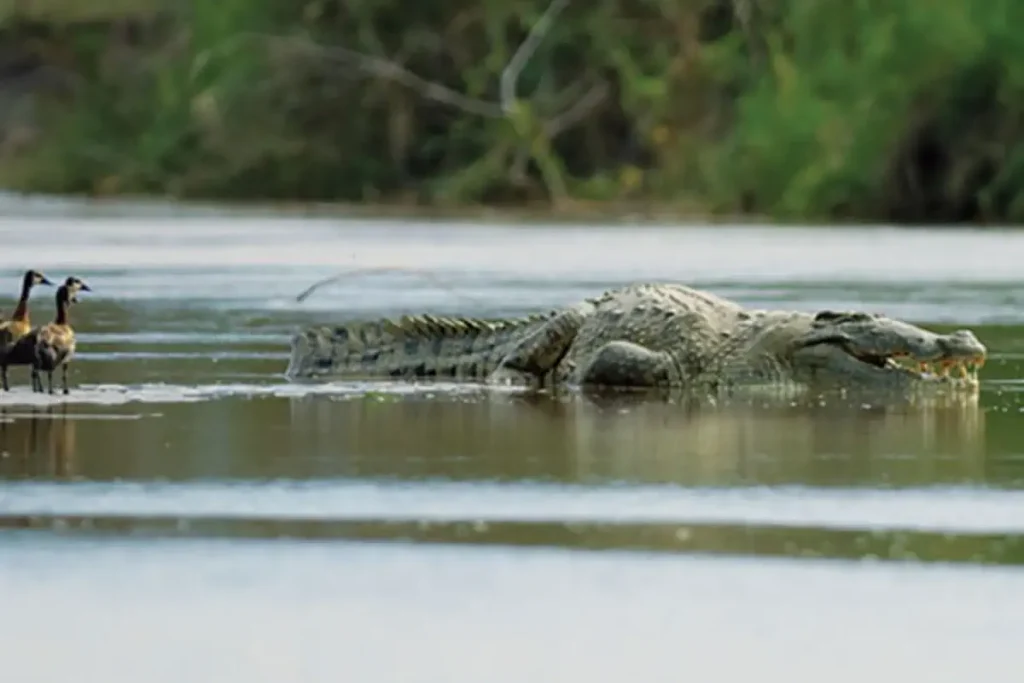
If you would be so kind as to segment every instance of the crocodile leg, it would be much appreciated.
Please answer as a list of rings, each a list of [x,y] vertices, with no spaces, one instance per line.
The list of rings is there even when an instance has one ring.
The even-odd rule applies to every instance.
[[[670,386],[679,380],[680,371],[667,353],[654,351],[632,342],[624,341],[614,341],[606,344],[597,351],[586,364],[582,365],[576,373],[579,383],[583,385],[617,387],[650,388]]]
[[[494,371],[488,379],[489,383],[506,383],[523,376],[534,379],[542,383],[545,376],[555,370],[570,348],[580,328],[588,317],[588,312],[575,307],[558,314],[513,346],[502,358]]]

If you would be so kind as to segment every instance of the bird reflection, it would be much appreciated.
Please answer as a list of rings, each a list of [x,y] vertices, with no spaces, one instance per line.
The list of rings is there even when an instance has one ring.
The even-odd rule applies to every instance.
[[[67,403],[63,403],[42,407],[28,407],[16,409],[0,408],[0,478],[23,478],[68,479],[74,476],[74,461],[76,420],[67,418]]]

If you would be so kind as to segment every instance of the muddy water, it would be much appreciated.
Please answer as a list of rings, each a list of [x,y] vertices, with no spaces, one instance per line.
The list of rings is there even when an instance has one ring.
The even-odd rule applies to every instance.
[[[770,671],[801,680],[859,680],[906,665],[928,681],[1012,680],[1014,647],[1023,631],[1024,432],[1021,428],[1024,312],[1024,233],[837,229],[513,226],[175,215],[136,211],[110,215],[79,209],[0,221],[0,306],[9,313],[21,269],[33,265],[55,278],[75,273],[95,288],[72,312],[80,343],[69,397],[32,396],[24,368],[13,369],[14,390],[0,399],[0,635],[5,664],[25,681],[101,680],[336,681],[339,675],[366,681],[679,680],[679,664],[706,666],[721,679]],[[970,325],[992,350],[978,401],[905,406],[752,404],[700,409],[584,396],[543,398],[466,386],[347,383],[294,386],[283,379],[289,334],[304,323],[425,310],[479,315],[518,314],[559,304],[637,279],[685,281],[756,306],[878,309],[941,329]],[[32,299],[36,322],[52,316],[52,291],[40,288]],[[341,270],[349,275],[298,304],[294,295]]]

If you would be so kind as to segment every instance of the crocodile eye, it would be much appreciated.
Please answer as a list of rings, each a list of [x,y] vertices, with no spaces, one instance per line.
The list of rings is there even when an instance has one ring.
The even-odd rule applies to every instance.
[[[867,322],[875,319],[876,315],[863,312],[853,311],[839,311],[825,310],[819,312],[815,315],[814,322],[848,323],[849,322]]]

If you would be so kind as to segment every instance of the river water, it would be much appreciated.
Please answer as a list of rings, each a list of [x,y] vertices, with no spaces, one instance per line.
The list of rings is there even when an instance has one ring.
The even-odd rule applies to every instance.
[[[1024,443],[1021,368],[1024,357],[1024,232],[834,228],[514,225],[99,208],[10,206],[0,226],[0,307],[8,315],[24,268],[38,267],[54,279],[76,274],[94,287],[71,312],[80,339],[69,397],[33,396],[24,367],[12,369],[13,391],[0,399],[0,658],[16,681],[309,681],[438,682],[731,680],[775,674],[797,681],[850,681],[907,676],[926,681],[1015,680],[1015,649],[1024,631]],[[430,310],[445,314],[516,315],[563,304],[635,280],[679,280],[758,307],[857,308],[882,311],[942,330],[969,325],[990,348],[979,401],[929,405],[751,405],[687,411],[667,403],[614,403],[579,397],[557,400],[455,385],[410,386],[387,383],[290,384],[283,378],[290,334],[301,324]],[[52,289],[38,288],[31,303],[35,323],[52,317]],[[343,272],[346,277],[297,303],[294,298],[313,282]]]

